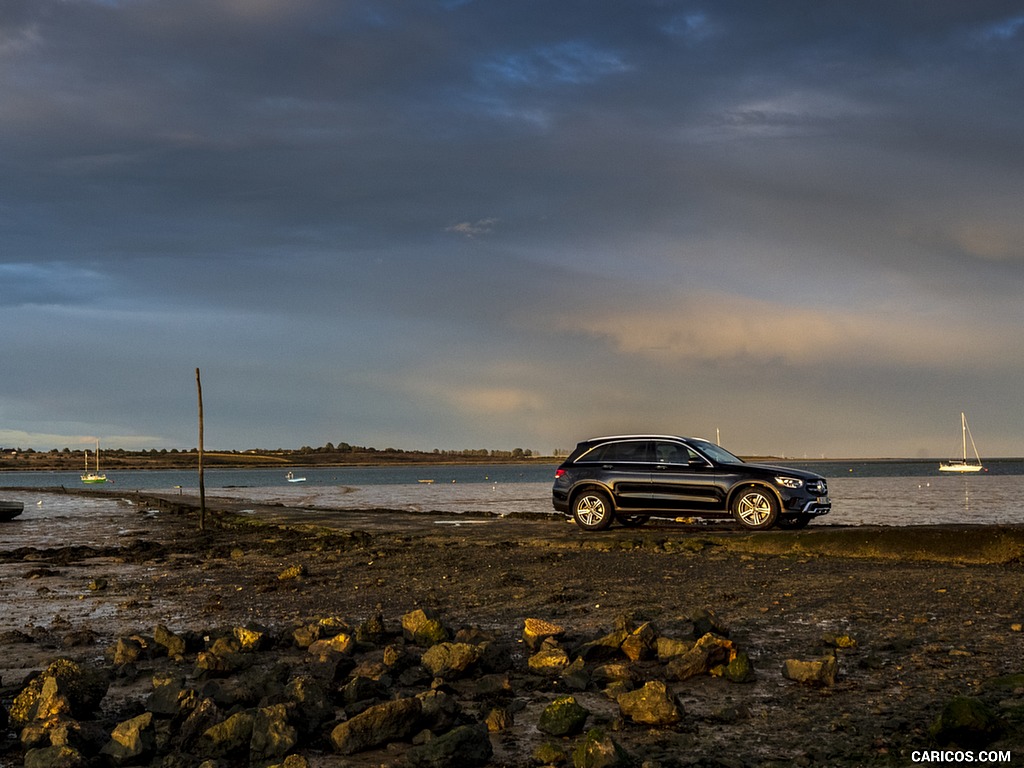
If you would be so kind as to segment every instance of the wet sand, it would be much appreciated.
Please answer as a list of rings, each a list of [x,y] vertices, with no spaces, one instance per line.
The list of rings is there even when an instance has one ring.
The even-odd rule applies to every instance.
[[[580,641],[611,630],[620,616],[652,621],[662,632],[683,632],[702,609],[712,609],[729,627],[730,637],[753,661],[758,680],[745,686],[706,676],[673,686],[687,712],[684,727],[663,730],[609,723],[630,753],[666,765],[821,765],[908,764],[911,750],[931,748],[928,728],[950,697],[977,696],[1003,715],[1009,726],[995,747],[1024,755],[1024,688],[999,687],[998,678],[1024,673],[1024,526],[932,526],[917,528],[810,527],[807,531],[748,534],[726,524],[710,526],[663,523],[590,535],[552,517],[500,519],[358,511],[331,515],[328,528],[321,513],[212,498],[209,529],[200,532],[190,498],[167,497],[126,508],[118,539],[100,547],[19,548],[16,528],[3,527],[0,554],[0,699],[7,705],[26,676],[60,655],[102,664],[118,636],[164,624],[178,631],[254,623],[283,631],[319,616],[340,616],[357,623],[379,612],[394,630],[402,615],[417,608],[436,608],[452,626],[479,625],[517,643],[527,616],[557,622]],[[856,648],[839,651],[839,675],[835,686],[815,689],[782,678],[784,660],[818,658],[827,648],[822,638],[839,633],[856,639]],[[495,765],[530,765],[535,729],[524,726],[522,732],[495,736]],[[342,758],[313,754],[312,765],[388,765],[380,754]],[[306,568],[304,579],[282,581],[278,574],[294,564]],[[3,754],[13,760],[19,749],[9,733]]]

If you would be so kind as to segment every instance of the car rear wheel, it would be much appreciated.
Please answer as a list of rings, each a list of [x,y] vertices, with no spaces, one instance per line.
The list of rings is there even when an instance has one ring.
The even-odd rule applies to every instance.
[[[732,511],[734,517],[740,525],[750,530],[763,530],[772,527],[778,518],[778,503],[772,493],[765,489],[752,486],[741,490],[734,499]]]
[[[614,512],[612,504],[608,496],[600,491],[588,491],[579,494],[573,501],[573,517],[578,526],[585,530],[592,531],[604,530],[610,526],[614,517]]]
[[[622,525],[626,527],[639,527],[645,524],[650,519],[644,515],[620,515],[616,517]]]

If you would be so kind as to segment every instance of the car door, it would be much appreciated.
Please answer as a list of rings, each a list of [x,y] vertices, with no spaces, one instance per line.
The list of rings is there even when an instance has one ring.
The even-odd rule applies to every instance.
[[[596,448],[583,458],[586,462],[594,465],[594,477],[599,480],[611,490],[615,507],[621,510],[649,508],[652,464],[651,460],[652,440],[636,440],[621,440],[607,443]]]
[[[650,504],[652,509],[695,512],[723,510],[725,503],[725,494],[718,481],[716,469],[710,462],[695,451],[682,443],[657,440],[653,446],[653,463]]]

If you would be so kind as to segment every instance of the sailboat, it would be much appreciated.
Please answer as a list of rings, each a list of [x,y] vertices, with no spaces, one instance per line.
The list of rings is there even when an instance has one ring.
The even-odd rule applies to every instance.
[[[99,484],[107,482],[106,475],[99,472],[99,440],[96,440],[95,469],[94,473],[89,471],[88,460],[88,449],[85,450],[85,473],[81,475],[82,482],[88,484]]]
[[[966,473],[970,473],[977,472],[983,469],[979,456],[964,413],[961,413],[962,437],[962,458],[948,460],[950,461],[940,463],[939,470],[943,472]],[[969,437],[970,441],[975,457],[975,462],[968,462],[966,446]]]

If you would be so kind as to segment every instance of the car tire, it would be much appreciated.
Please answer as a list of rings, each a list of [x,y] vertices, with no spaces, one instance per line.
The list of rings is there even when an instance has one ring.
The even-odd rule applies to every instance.
[[[812,515],[802,514],[782,516],[778,518],[777,524],[781,529],[790,530],[797,530],[805,528],[812,519]]]
[[[586,531],[599,531],[607,529],[611,524],[614,518],[614,509],[610,499],[604,492],[595,490],[585,490],[575,497],[572,504],[572,516],[578,526]]]
[[[633,527],[633,528],[642,526],[648,522],[649,517],[645,515],[620,515],[616,518],[620,524],[626,527]]]
[[[749,486],[742,489],[736,494],[732,506],[732,512],[735,519],[741,526],[749,530],[764,530],[772,527],[777,522],[779,511],[779,503],[771,491],[759,486]]]

